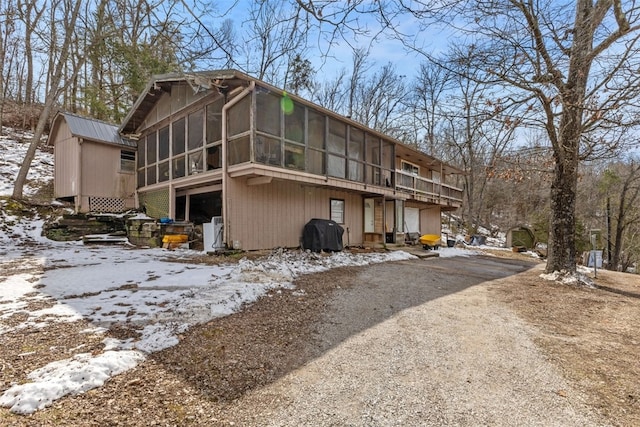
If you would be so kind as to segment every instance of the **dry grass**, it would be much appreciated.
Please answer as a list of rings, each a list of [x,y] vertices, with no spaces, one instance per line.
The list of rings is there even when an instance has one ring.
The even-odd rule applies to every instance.
[[[596,408],[615,425],[625,426],[640,425],[640,365],[638,361],[640,350],[640,276],[599,270],[596,278],[591,277],[598,288],[593,289],[550,282],[540,278],[543,265],[536,269],[518,276],[518,280],[504,283],[494,288],[500,299],[540,331],[537,342],[544,350],[553,363],[563,371],[565,375],[589,396],[589,404]]]

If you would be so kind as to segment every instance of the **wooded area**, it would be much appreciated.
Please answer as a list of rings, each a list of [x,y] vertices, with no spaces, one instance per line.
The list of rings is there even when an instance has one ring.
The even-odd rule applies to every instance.
[[[524,224],[533,228],[539,241],[550,244],[547,271],[576,272],[575,261],[583,251],[591,249],[590,231],[601,230],[608,269],[633,268],[640,258],[640,159],[639,150],[640,52],[640,5],[619,0],[540,1],[515,0],[447,2],[446,9],[428,1],[397,2],[276,0],[215,2],[172,0],[62,0],[44,1],[6,0],[0,3],[0,124],[30,128],[35,135],[14,189],[14,198],[22,199],[22,189],[35,149],[57,108],[119,124],[153,73],[234,68],[306,98],[440,158],[466,171],[459,183],[465,190],[464,208],[458,214],[459,226],[474,234],[480,226],[496,232]],[[384,40],[394,40],[409,59],[400,70],[396,63],[377,60],[375,54]],[[336,59],[347,51],[348,62]]]

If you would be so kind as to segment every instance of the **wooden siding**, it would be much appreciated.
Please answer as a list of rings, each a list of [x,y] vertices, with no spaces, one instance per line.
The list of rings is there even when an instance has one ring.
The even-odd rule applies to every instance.
[[[216,96],[211,97],[211,91],[195,94],[192,88],[186,84],[176,85],[172,86],[171,94],[164,92],[152,110],[151,110],[138,130],[146,129],[179,112],[199,100],[209,96],[212,101]]]
[[[62,120],[56,134],[49,137],[55,142],[54,149],[54,161],[55,165],[54,180],[54,197],[59,198],[73,197],[77,195],[80,188],[79,173],[79,146],[77,138],[73,137],[66,122]]]
[[[330,189],[307,186],[287,181],[274,181],[268,184],[258,185],[247,185],[247,178],[228,179],[227,194],[223,202],[227,204],[226,210],[225,225],[228,234],[225,239],[229,246],[249,250],[268,249],[278,247],[299,247],[304,225],[312,218],[330,219],[330,198],[345,200],[345,223],[341,224],[345,230],[343,244],[361,245],[363,241],[363,201],[361,195]]]
[[[439,206],[431,206],[426,209],[421,209],[420,214],[420,234],[432,234],[441,235],[441,210]]]
[[[121,147],[113,146],[85,141],[81,144],[82,156],[82,195],[90,197],[103,197],[125,199],[127,207],[133,207],[132,203],[134,199],[135,191],[135,173],[128,173],[120,172],[120,161]]]
[[[425,234],[440,234],[440,206],[435,206],[440,200],[418,198],[414,194],[391,187],[367,184],[276,166],[254,163],[242,163],[224,167],[216,171],[173,179],[146,187],[145,191],[163,192],[167,196],[157,200],[141,193],[141,199],[158,208],[154,215],[175,216],[176,199],[206,186],[217,185],[221,186],[225,232],[225,244],[245,250],[272,249],[278,247],[299,247],[304,225],[312,218],[330,219],[330,198],[345,200],[344,244],[384,243],[384,230],[393,231],[395,219],[395,200],[403,200],[406,206],[420,208],[420,233]],[[162,87],[163,93],[158,92],[153,105],[136,131],[142,133],[163,127],[199,108],[219,97],[218,92],[206,91],[196,94],[186,82],[173,82]],[[400,169],[402,159],[418,165],[421,177],[432,179],[432,169],[444,173],[458,173],[451,168],[443,170],[440,162],[413,149],[394,146],[395,169]],[[364,197],[375,199],[374,221],[375,233],[364,234]],[[355,127],[359,126],[349,120],[316,106],[310,106],[318,111]],[[384,161],[388,173],[396,173],[390,158]],[[376,137],[383,137],[372,130],[365,130]],[[386,216],[384,199],[388,202],[389,208]],[[255,101],[250,114],[255,114]],[[386,136],[385,141],[393,143]],[[397,226],[402,232],[402,224]]]

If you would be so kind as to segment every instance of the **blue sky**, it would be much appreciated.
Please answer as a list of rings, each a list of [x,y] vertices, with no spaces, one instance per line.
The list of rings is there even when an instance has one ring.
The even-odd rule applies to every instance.
[[[376,68],[382,67],[388,63],[394,64],[398,73],[411,77],[415,75],[423,58],[417,53],[408,51],[403,45],[401,41],[384,34],[378,34],[376,40],[372,40],[372,36],[377,33],[378,25],[373,17],[360,15],[358,19],[361,26],[369,28],[371,36],[360,35],[356,38],[351,38],[347,40],[337,38],[332,40],[331,45],[324,41],[318,43],[319,38],[314,36],[310,37],[311,47],[306,57],[312,62],[314,69],[323,80],[329,80],[343,68],[350,69],[352,65],[352,47],[369,48],[369,63]],[[431,31],[419,31],[419,22],[413,16],[404,16],[395,23],[400,32],[416,38],[417,42],[430,52],[445,49],[450,41],[449,37],[443,36],[443,28],[435,28]],[[230,19],[234,22],[236,31],[239,36],[250,27],[247,21],[252,0],[224,0],[216,3],[216,11],[210,15],[214,21],[217,13],[219,20]],[[320,50],[328,51],[330,56],[326,57],[320,54]]]

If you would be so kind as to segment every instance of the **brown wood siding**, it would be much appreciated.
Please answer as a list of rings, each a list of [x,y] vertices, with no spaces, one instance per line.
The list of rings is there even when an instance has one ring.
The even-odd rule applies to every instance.
[[[345,230],[343,244],[359,245],[363,244],[363,208],[362,199],[360,195],[328,189],[306,186],[288,181],[275,181],[269,184],[257,185],[247,185],[245,178],[229,179],[225,200],[228,216],[224,219],[228,226],[227,243],[232,246],[237,243],[244,250],[268,249],[278,247],[299,247],[304,224],[313,218],[330,219],[330,198],[345,200],[345,223],[341,224]]]
[[[55,173],[54,180],[54,197],[72,197],[78,194],[79,186],[79,147],[77,138],[72,136],[66,121],[62,120],[58,128],[57,135],[49,136],[55,141],[54,152]]]
[[[210,91],[194,94],[193,89],[188,86],[173,86],[171,95],[164,92],[158,101],[149,113],[142,124],[138,129],[139,132],[152,126],[190,106],[194,103],[203,98],[209,96],[211,100],[215,99],[219,95]]]
[[[431,206],[426,209],[421,209],[420,214],[420,230],[421,234],[432,234],[441,235],[441,210],[439,206]]]
[[[81,167],[83,176],[82,189],[82,195],[90,197],[105,197],[112,198],[129,199],[129,204],[134,199],[135,189],[135,173],[124,173],[120,172],[120,159],[121,147],[106,145],[107,144],[92,143],[87,141],[82,144],[82,165]]]

